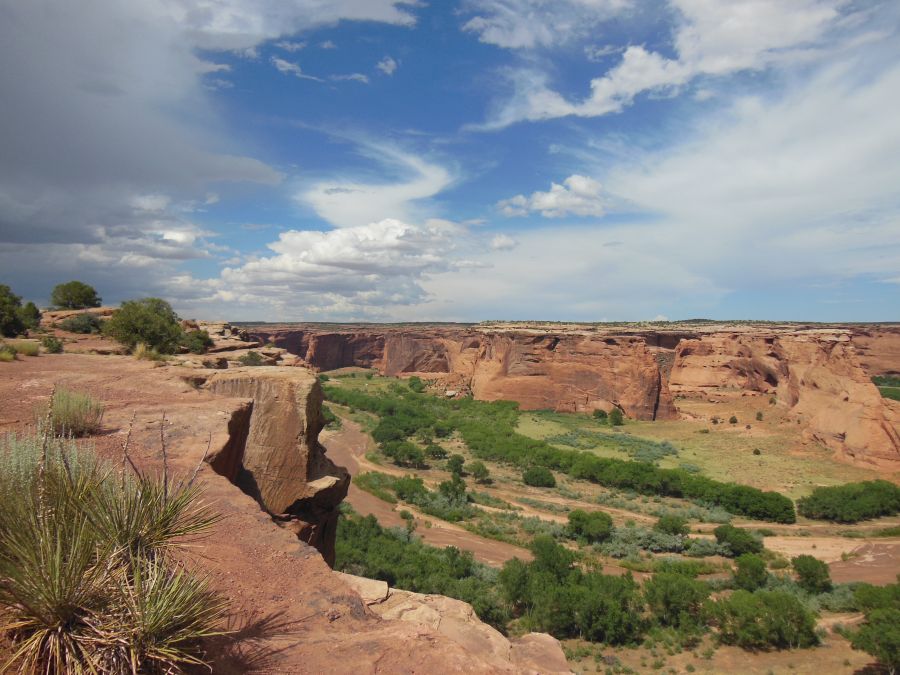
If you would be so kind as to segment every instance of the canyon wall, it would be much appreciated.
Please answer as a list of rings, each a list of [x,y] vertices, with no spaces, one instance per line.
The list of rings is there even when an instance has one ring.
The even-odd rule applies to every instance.
[[[522,408],[581,412],[618,407],[634,420],[678,419],[675,397],[698,394],[713,388],[762,392],[776,397],[802,425],[809,438],[824,444],[847,462],[900,468],[900,406],[883,399],[870,379],[872,375],[900,373],[900,326],[686,325],[664,328],[529,325],[389,326],[357,325],[321,327],[309,324],[251,329],[252,335],[295,353],[308,366],[322,371],[351,366],[374,368],[389,376],[417,375],[436,380],[447,391],[486,400],[504,399],[518,401]]]

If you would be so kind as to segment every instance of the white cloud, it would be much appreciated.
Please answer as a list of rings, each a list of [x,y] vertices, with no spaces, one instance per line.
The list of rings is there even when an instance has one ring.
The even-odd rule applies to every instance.
[[[498,251],[513,250],[519,243],[513,238],[505,234],[500,233],[494,236],[491,241],[490,246],[492,250]]]
[[[293,41],[286,40],[275,43],[275,46],[287,52],[292,53],[299,51],[303,49],[307,46],[307,42],[297,41]]]
[[[376,64],[376,68],[378,69],[386,75],[391,76],[396,70],[399,63],[389,56],[386,56]]]
[[[542,120],[572,115],[590,117],[618,112],[632,103],[635,97],[646,92],[674,92],[698,76],[721,76],[748,70],[760,70],[777,63],[786,63],[810,57],[810,49],[820,47],[831,31],[841,27],[841,0],[669,0],[679,17],[674,33],[675,58],[670,58],[640,45],[630,45],[624,52],[620,61],[602,76],[590,81],[590,95],[580,100],[569,100],[553,90],[543,72],[526,69],[513,74],[514,94],[483,128],[498,128],[523,120]]]
[[[320,43],[319,46],[322,49],[330,50],[331,49],[337,49],[337,44],[330,40],[327,40]]]
[[[562,184],[551,183],[551,189],[546,192],[535,192],[527,197],[521,194],[499,202],[497,206],[505,216],[524,216],[532,212],[538,212],[547,217],[561,217],[569,215],[588,216],[602,216],[605,211],[602,185],[590,177],[574,174],[564,180]]]
[[[480,41],[505,48],[516,49],[530,49],[538,47],[551,47],[581,38],[591,33],[598,24],[629,8],[632,0],[556,0],[552,3],[545,0],[468,0],[464,5],[469,14],[475,14],[463,26],[463,30],[477,34]]]
[[[297,78],[310,80],[320,82],[324,81],[320,78],[305,74],[297,63],[287,61],[277,57],[272,57],[271,62],[279,72],[296,76]]]
[[[350,74],[345,74],[333,75],[328,78],[334,81],[354,81],[359,82],[363,84],[369,84],[369,79],[367,75],[360,73],[352,73]]]
[[[409,221],[421,220],[428,215],[416,202],[436,195],[452,183],[454,177],[447,169],[408,152],[389,146],[373,143],[360,145],[360,151],[379,165],[383,171],[387,169],[399,174],[393,182],[374,182],[368,179],[352,177],[344,177],[318,182],[303,190],[297,196],[298,200],[311,206],[323,219],[338,227],[360,226],[372,221],[392,218]]]

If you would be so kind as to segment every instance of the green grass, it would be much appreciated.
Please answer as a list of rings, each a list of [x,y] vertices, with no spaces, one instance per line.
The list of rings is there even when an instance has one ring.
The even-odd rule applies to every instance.
[[[40,352],[40,344],[34,341],[20,340],[8,340],[3,344],[15,353],[32,357],[38,356]]]
[[[104,411],[103,404],[87,394],[59,387],[54,392],[51,404],[50,421],[54,433],[58,435],[68,435],[79,437],[90,435],[100,430]]]

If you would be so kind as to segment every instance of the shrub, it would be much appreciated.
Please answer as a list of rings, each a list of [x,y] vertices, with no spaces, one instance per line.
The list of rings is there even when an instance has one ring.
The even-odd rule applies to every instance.
[[[183,341],[183,346],[187,348],[190,352],[197,354],[204,354],[214,343],[206,330],[193,330],[184,334]]]
[[[41,313],[35,304],[29,301],[18,310],[19,316],[23,325],[26,329],[31,330],[38,328],[40,325]]]
[[[609,421],[610,425],[615,426],[622,426],[624,423],[624,415],[621,409],[615,407],[608,413]]]
[[[900,669],[900,609],[892,608],[876,609],[866,615],[866,620],[860,629],[851,635],[851,643],[854,649],[863,650],[877,659],[880,664],[893,673]]]
[[[54,287],[51,294],[51,300],[52,304],[61,309],[81,309],[101,306],[101,299],[94,288],[80,281],[71,281],[66,283],[60,284]]]
[[[823,562],[812,556],[808,555],[802,555],[792,558],[791,562],[798,579],[799,584],[803,589],[812,594],[824,593],[830,591],[832,587],[828,566]]]
[[[408,385],[409,389],[417,393],[423,393],[425,390],[425,384],[420,378],[416,376],[411,376],[408,381]]]
[[[760,557],[751,553],[746,553],[737,557],[736,562],[737,568],[734,574],[733,580],[736,587],[748,591],[753,591],[762,588],[766,585],[768,578],[768,574],[765,561]]]
[[[329,381],[330,381],[330,377],[326,374],[323,373],[318,375],[318,378],[321,383],[325,383]]]
[[[732,415],[729,419],[729,423],[733,425],[738,423],[738,419],[736,416]]]
[[[435,459],[445,459],[447,456],[447,452],[442,446],[432,443],[425,448],[425,453],[428,458]]]
[[[476,482],[481,483],[487,482],[490,478],[490,474],[488,469],[484,463],[476,460],[466,467],[466,471],[474,478]]]
[[[739,646],[746,649],[789,648],[799,648],[813,646],[819,642],[815,632],[815,617],[796,596],[780,591],[758,591],[753,593],[743,590],[737,590],[728,597],[718,600],[709,607],[710,618],[719,628],[719,635],[722,642]]]
[[[25,356],[35,357],[39,355],[40,351],[40,347],[39,343],[25,340],[12,340],[5,343],[7,347],[15,353],[24,355]]]
[[[162,354],[173,354],[181,343],[183,333],[178,317],[166,301],[156,298],[146,298],[141,300],[125,301],[121,306],[104,325],[103,330],[105,334],[133,350],[137,344],[142,343]]]
[[[665,514],[659,517],[654,527],[655,530],[673,535],[687,535],[690,531],[687,520],[680,516],[673,514]]]
[[[100,430],[104,409],[104,405],[87,394],[73,391],[59,386],[54,392],[50,406],[50,421],[53,432],[59,435],[70,435],[76,437],[86,436],[95,433]]]
[[[47,335],[42,338],[41,343],[42,347],[47,353],[56,354],[63,352],[63,344],[56,336]]]
[[[608,417],[608,412],[602,409],[595,409],[592,414],[595,419],[602,420],[606,420]]]
[[[763,419],[763,413],[760,411],[758,411],[755,417],[757,421],[762,421]]]
[[[100,332],[101,328],[101,321],[95,314],[87,313],[83,313],[68,317],[58,324],[59,328],[72,333],[85,334]]]
[[[0,532],[0,629],[13,629],[16,653],[13,661],[22,672],[175,672],[184,664],[202,665],[199,641],[218,634],[226,611],[223,601],[209,591],[206,581],[189,575],[167,553],[180,536],[200,533],[211,521],[204,515],[199,529],[180,527],[195,520],[198,493],[192,488],[183,491],[171,486],[167,491],[156,478],[143,477],[139,484],[152,487],[153,499],[134,480],[120,480],[120,473],[64,439],[8,436],[0,441]],[[146,540],[142,534],[154,531],[157,536]]]
[[[885,515],[894,515],[900,512],[900,487],[884,480],[875,480],[830,487],[816,487],[809,496],[802,498],[798,501],[798,511],[807,518],[828,520],[844,523],[853,523]]]
[[[594,511],[589,513],[582,510],[573,510],[568,515],[567,535],[571,537],[593,543],[605,541],[611,536],[613,529],[613,523],[611,517],[603,511]]]
[[[756,537],[748,530],[728,525],[722,525],[714,529],[715,536],[719,544],[727,545],[733,556],[738,557],[746,553],[760,553],[763,549],[762,541]]]
[[[16,350],[10,346],[5,343],[0,343],[0,362],[13,362],[16,358]]]
[[[710,593],[708,585],[684,575],[670,572],[659,572],[644,584],[644,598],[655,620],[662,625],[683,628],[693,627],[700,623],[701,610]]]
[[[24,332],[25,327],[20,314],[21,304],[21,297],[13,294],[9,286],[0,284],[0,336],[13,337]]]
[[[138,360],[145,360],[157,362],[165,360],[165,356],[154,349],[152,349],[143,343],[138,343],[132,351],[134,358]]]
[[[244,366],[255,367],[265,365],[265,359],[257,352],[252,350],[241,356],[236,360]]]
[[[535,487],[555,487],[556,483],[555,477],[551,471],[544,467],[533,466],[525,470],[522,475],[523,482],[527,485]]]

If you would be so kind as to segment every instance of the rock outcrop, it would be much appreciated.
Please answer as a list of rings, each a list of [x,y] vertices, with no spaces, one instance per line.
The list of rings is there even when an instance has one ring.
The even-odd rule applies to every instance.
[[[318,441],[318,435],[324,425],[321,412],[322,392],[317,378],[306,370],[258,367],[212,373],[203,387],[215,395],[248,400],[233,416],[229,427],[230,439],[223,449],[210,458],[210,465],[258,502],[263,509],[296,533],[304,541],[316,547],[331,565],[334,561],[334,545],[339,506],[349,488],[349,473],[333,464]]]

